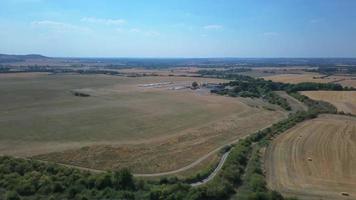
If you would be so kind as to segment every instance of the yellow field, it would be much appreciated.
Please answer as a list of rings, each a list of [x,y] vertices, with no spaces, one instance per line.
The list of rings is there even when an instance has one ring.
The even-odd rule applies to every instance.
[[[323,115],[315,119],[304,122],[292,128],[276,138],[273,142],[267,149],[265,159],[265,163],[268,187],[288,196],[296,196],[301,199],[328,199],[332,200],[339,199],[356,199],[356,135],[356,118],[337,115]]]
[[[172,89],[174,87],[191,85],[194,80],[201,83],[210,82],[219,82],[223,80],[186,77],[137,77],[133,78],[101,75],[39,75],[41,76],[8,77],[0,79],[1,104],[0,111],[1,115],[0,124],[0,154],[28,157],[32,157],[69,164],[98,169],[113,169],[128,167],[136,173],[146,173],[168,171],[188,165],[202,156],[234,139],[243,137],[284,118],[286,114],[277,107],[255,100],[226,97],[210,94],[208,90]],[[78,91],[92,95],[89,97],[78,97],[73,95],[71,91]],[[276,111],[267,110],[264,106],[272,106]],[[146,86],[157,83],[166,83],[162,85]]]
[[[346,86],[351,87],[352,87],[356,88],[356,79],[354,76],[353,78],[349,78],[345,80],[338,82],[336,83],[338,83],[346,87]]]
[[[323,76],[322,75],[315,73],[305,73],[301,74],[282,74],[264,77],[263,78],[267,80],[271,80],[275,82],[292,83],[310,82],[325,83],[332,81],[334,81],[326,78],[319,78]]]
[[[339,111],[344,111],[342,112],[356,114],[356,91],[305,91],[301,93],[315,100],[320,100],[328,102],[334,105]]]

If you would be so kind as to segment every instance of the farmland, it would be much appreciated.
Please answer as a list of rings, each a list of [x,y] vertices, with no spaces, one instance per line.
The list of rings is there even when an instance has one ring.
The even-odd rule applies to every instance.
[[[356,92],[354,91],[305,91],[301,93],[307,96],[312,99],[326,101],[336,106],[339,111],[344,111],[342,112],[356,114]]]
[[[347,78],[339,82],[338,83],[344,86],[352,87],[356,88],[356,78],[354,77],[350,78]]]
[[[284,74],[279,74],[273,75],[263,76],[264,79],[269,80],[276,82],[289,83],[293,83],[293,84],[305,82],[324,83],[335,83],[343,85],[345,87],[356,87],[356,80],[354,76],[346,74],[342,75],[325,75],[317,73],[301,72],[297,72],[299,73],[291,74],[286,73]]]
[[[334,78],[320,78],[324,76],[323,75],[316,73],[302,73],[298,74],[281,74],[269,76],[264,77],[264,79],[269,80],[271,80],[275,82],[292,83],[310,82],[323,83],[327,83],[332,81],[339,80],[339,79],[332,77]]]
[[[73,165],[98,169],[118,169],[124,167],[129,167],[136,173],[150,173],[174,170],[187,165],[211,151],[235,139],[241,138],[285,117],[285,113],[279,108],[257,100],[225,97],[210,94],[208,91],[200,90],[181,89],[177,90],[171,88],[183,85],[190,85],[194,80],[200,83],[211,82],[219,82],[223,80],[186,77],[126,77],[98,75],[53,74],[55,75],[40,74],[28,76],[8,76],[0,79],[0,90],[2,94],[0,111],[2,115],[0,123],[0,154],[24,157],[31,157]],[[89,97],[80,97],[73,95],[71,91],[78,91],[89,95]],[[154,83],[170,83],[167,85],[158,85],[146,87]],[[274,109],[265,109],[270,105]]]
[[[271,189],[276,190],[288,196],[296,196],[301,199],[356,199],[355,187],[356,185],[355,171],[356,161],[355,157],[356,141],[356,119],[352,117],[333,115],[321,115],[318,118],[306,121],[286,131],[274,140],[267,150],[265,158],[268,185]]]

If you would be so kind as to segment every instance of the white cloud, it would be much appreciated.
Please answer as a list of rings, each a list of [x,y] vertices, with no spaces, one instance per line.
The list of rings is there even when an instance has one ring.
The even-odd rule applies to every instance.
[[[266,36],[277,36],[280,34],[277,32],[264,32],[263,35]]]
[[[31,22],[31,25],[37,27],[43,27],[59,31],[88,31],[89,29],[85,27],[78,26],[67,23],[60,22],[56,21],[47,20],[43,20],[41,21],[35,21]]]
[[[216,30],[221,29],[224,27],[222,25],[214,24],[209,24],[211,25],[207,25],[203,27],[204,29],[211,30]]]
[[[126,20],[122,19],[108,19],[92,17],[86,17],[81,19],[82,22],[94,23],[108,25],[115,25],[117,26],[122,25],[126,23]]]

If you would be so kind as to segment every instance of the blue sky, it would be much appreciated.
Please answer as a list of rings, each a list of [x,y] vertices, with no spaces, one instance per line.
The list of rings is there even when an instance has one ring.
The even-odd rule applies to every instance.
[[[23,54],[36,53],[51,56],[92,57],[356,57],[356,0],[201,0],[77,0],[0,0],[0,53]]]

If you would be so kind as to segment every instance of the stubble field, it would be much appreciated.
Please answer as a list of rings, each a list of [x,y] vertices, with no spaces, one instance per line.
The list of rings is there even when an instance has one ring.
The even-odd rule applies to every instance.
[[[277,137],[267,149],[265,159],[265,165],[267,173],[267,181],[270,188],[288,196],[296,196],[301,199],[356,199],[356,170],[356,118],[337,115],[322,115],[315,119],[304,122],[290,129],[281,135]]]

